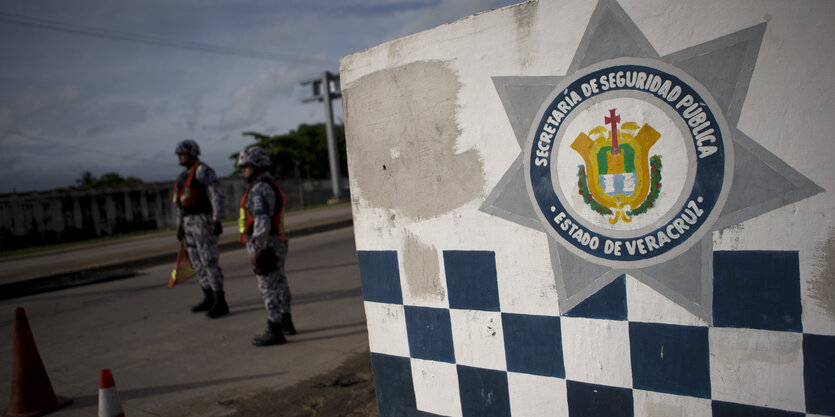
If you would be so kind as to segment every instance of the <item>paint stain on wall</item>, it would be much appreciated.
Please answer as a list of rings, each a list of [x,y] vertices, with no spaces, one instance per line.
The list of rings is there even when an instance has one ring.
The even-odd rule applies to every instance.
[[[809,297],[814,300],[818,306],[828,314],[831,318],[835,319],[835,229],[830,229],[828,234],[827,241],[819,245],[812,261],[812,273],[813,277],[809,283]]]
[[[527,41],[532,32],[532,28],[536,19],[538,8],[538,3],[534,2],[528,2],[513,8],[514,18],[517,28],[517,39],[521,41]]]
[[[441,301],[445,299],[445,290],[441,282],[439,263],[436,247],[425,244],[412,234],[407,233],[404,241],[403,260],[404,274],[409,293],[414,297],[420,299],[432,298]]]
[[[682,416],[682,417],[687,415],[683,406],[678,406],[669,404],[657,403],[650,402],[646,404],[646,410],[645,415],[648,417],[675,417]]]
[[[737,249],[740,247],[742,239],[741,238],[742,233],[741,233],[744,229],[744,223],[738,223],[713,232],[713,243],[714,247],[720,245],[724,240],[729,238],[725,236],[727,232],[730,239],[731,249]]]
[[[529,2],[519,5],[518,7],[514,7],[513,12],[517,30],[516,31],[517,42],[521,59],[521,63],[523,67],[528,67],[535,57],[535,53],[533,49],[531,40],[532,30],[536,23],[538,4],[537,2]]]
[[[458,153],[455,147],[461,130],[457,122],[457,98],[461,85],[455,72],[443,61],[425,61],[380,71],[365,76],[351,83],[343,92],[350,174],[360,196],[375,207],[391,209],[410,220],[420,220],[440,216],[478,197],[484,188],[483,164],[477,151],[473,149]]]

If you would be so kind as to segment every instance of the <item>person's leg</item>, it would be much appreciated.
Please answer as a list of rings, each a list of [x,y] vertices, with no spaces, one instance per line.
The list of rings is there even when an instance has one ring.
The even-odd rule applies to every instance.
[[[291,308],[291,294],[287,278],[285,272],[285,263],[288,251],[288,243],[279,241],[278,240],[275,252],[278,260],[276,274],[278,275],[277,280],[277,307],[280,317],[280,321],[283,333],[289,335],[294,335],[296,332],[292,319],[290,308]]]
[[[192,312],[208,311],[212,306],[214,301],[214,297],[208,273],[205,267],[202,255],[199,249],[198,244],[200,233],[200,224],[198,216],[184,216],[183,221],[183,229],[185,233],[185,248],[193,268],[200,284],[203,294],[203,299],[197,304],[191,307]]]
[[[223,288],[223,277],[221,269],[219,265],[219,250],[217,242],[217,236],[212,233],[212,225],[209,216],[200,216],[201,226],[199,233],[195,237],[195,244],[203,266],[206,281],[213,292],[213,302],[206,315],[212,318],[216,318],[224,315],[229,312],[228,306],[225,299],[225,294]]]
[[[263,299],[268,316],[267,326],[264,334],[256,337],[252,339],[252,345],[259,346],[277,345],[287,343],[281,328],[281,301],[278,295],[279,279],[278,270],[266,275],[255,275],[258,280],[258,287]]]

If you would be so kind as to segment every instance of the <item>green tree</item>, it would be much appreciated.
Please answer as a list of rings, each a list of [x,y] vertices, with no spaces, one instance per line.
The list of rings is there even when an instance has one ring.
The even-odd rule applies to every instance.
[[[76,184],[81,187],[90,187],[96,180],[96,179],[92,174],[90,171],[84,171],[81,176],[80,178],[76,179]]]
[[[330,170],[325,123],[313,124],[315,125],[301,124],[297,129],[281,135],[269,136],[254,132],[244,132],[243,136],[249,136],[257,140],[253,145],[260,146],[267,150],[270,155],[273,166],[273,175],[280,179],[330,179]],[[344,175],[347,171],[347,161],[344,130],[344,125],[334,125],[336,141],[339,151],[340,172]],[[231,159],[236,160],[238,153],[231,155]]]
[[[97,178],[89,171],[84,171],[80,178],[76,179],[76,183],[78,187],[93,188],[120,185],[130,185],[141,184],[144,182],[138,178],[130,176],[123,178],[120,174],[113,172],[105,173]]]

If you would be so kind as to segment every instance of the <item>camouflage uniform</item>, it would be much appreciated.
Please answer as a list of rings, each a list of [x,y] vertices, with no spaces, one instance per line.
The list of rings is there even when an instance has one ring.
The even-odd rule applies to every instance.
[[[204,290],[223,291],[223,276],[219,263],[218,236],[213,233],[213,222],[222,217],[224,195],[220,187],[214,169],[200,162],[195,173],[194,179],[204,186],[211,208],[211,212],[189,214],[180,204],[177,205],[178,219],[178,227],[182,227],[185,233],[185,243],[186,249],[201,286]],[[189,169],[187,169],[181,174],[180,179],[188,175]]]
[[[246,201],[246,208],[254,218],[253,231],[246,243],[247,254],[261,253],[266,250],[274,251],[277,261],[277,270],[267,273],[261,273],[257,267],[255,273],[258,280],[258,288],[263,298],[268,314],[269,320],[273,322],[281,322],[283,314],[290,314],[291,295],[285,271],[285,262],[288,251],[288,244],[280,238],[273,227],[273,218],[275,211],[282,203],[272,187],[266,182],[272,178],[269,173],[263,172],[248,193]]]

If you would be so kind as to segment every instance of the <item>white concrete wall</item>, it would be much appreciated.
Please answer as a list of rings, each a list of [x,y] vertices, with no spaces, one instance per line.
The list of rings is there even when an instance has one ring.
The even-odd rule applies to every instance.
[[[835,381],[818,380],[808,368],[835,369],[831,352],[823,358],[814,346],[835,347],[835,275],[833,271],[835,236],[835,173],[831,161],[835,154],[835,3],[828,1],[616,1],[540,0],[488,12],[343,57],[341,71],[355,229],[376,375],[392,382],[393,363],[408,363],[413,377],[396,390],[378,385],[382,416],[411,408],[440,415],[502,415],[503,405],[487,404],[480,412],[467,396],[467,368],[499,370],[499,399],[507,397],[513,416],[569,415],[569,409],[586,403],[574,397],[585,384],[622,389],[631,400],[628,416],[725,416],[735,404],[817,415],[835,415]],[[693,79],[720,103],[711,108],[726,120],[727,160],[733,162],[726,175],[728,202],[741,209],[732,213],[719,204],[715,216],[684,254],[639,264],[612,264],[570,248],[531,209],[533,198],[519,176],[530,153],[543,109],[560,92],[554,89],[603,60],[637,56]],[[738,283],[721,258],[733,261],[737,255],[752,263],[751,275],[796,263],[798,272],[771,278],[799,291],[777,303],[800,304],[787,329],[723,319],[730,300],[715,292],[714,273]],[[691,330],[705,343],[707,381],[672,392],[645,388],[653,373],[637,365],[641,324]],[[508,314],[558,318],[564,375],[548,376],[512,371],[502,324]],[[451,303],[448,251],[494,253],[496,282],[499,310],[454,307]],[[409,321],[411,306],[448,314],[454,360],[428,360],[417,353]],[[625,317],[605,318],[567,313],[611,286],[624,285]],[[396,251],[396,298],[389,288],[376,293],[388,280],[372,264],[383,251]],[[634,37],[623,45],[601,26],[615,22]],[[764,303],[741,306],[743,316],[776,311]],[[791,190],[773,196],[768,189],[781,177]],[[745,175],[764,166],[774,172],[775,179]],[[684,366],[657,377],[688,379]],[[469,286],[472,297],[493,297],[480,285]],[[730,56],[720,55],[723,47],[740,44]],[[753,285],[750,297],[771,297]],[[762,196],[762,201],[740,200],[741,195]],[[567,275],[588,274],[584,280]]]

